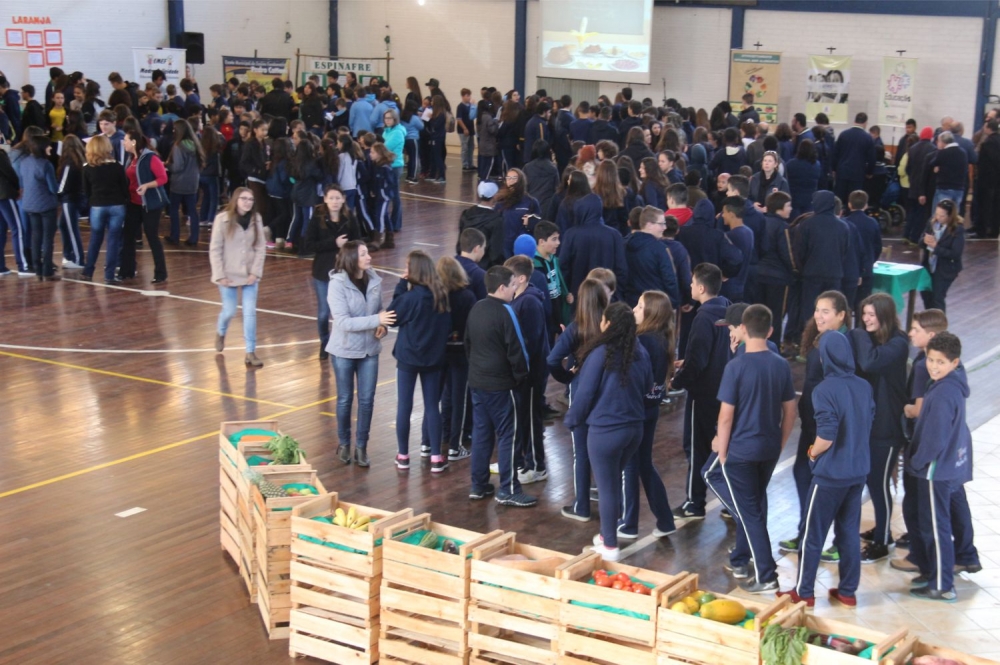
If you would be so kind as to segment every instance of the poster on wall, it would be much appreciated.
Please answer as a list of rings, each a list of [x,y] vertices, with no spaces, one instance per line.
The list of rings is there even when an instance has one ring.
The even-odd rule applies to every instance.
[[[289,79],[290,73],[290,60],[285,58],[265,58],[234,56],[222,56],[224,81],[234,77],[243,82],[257,81],[269,91],[272,89],[271,82],[276,77],[284,81]]]
[[[133,48],[134,70],[134,81],[141,86],[146,82],[151,81],[153,71],[162,70],[166,77],[166,84],[178,84],[185,75],[186,67],[186,51],[182,49]]]
[[[299,73],[298,85],[303,85],[311,75],[319,75],[321,86],[325,87],[328,82],[328,75],[336,71],[341,78],[339,82],[343,85],[345,81],[344,76],[349,72],[353,72],[357,77],[359,84],[363,86],[371,82],[372,78],[382,78],[386,75],[383,70],[386,61],[380,59],[368,60],[348,60],[305,57],[303,68]]]
[[[831,56],[813,55],[808,58],[806,114],[811,121],[820,111],[828,116],[831,123],[845,124],[849,122],[848,99],[852,56]]]
[[[878,119],[879,125],[887,126],[904,127],[907,119],[912,117],[913,103],[913,94],[917,64],[917,58],[884,57],[880,87],[880,99]]]
[[[777,122],[781,67],[781,53],[756,51],[731,50],[729,89],[729,101],[735,112],[742,107],[742,97],[748,93],[754,96],[754,104],[762,121],[773,124]]]

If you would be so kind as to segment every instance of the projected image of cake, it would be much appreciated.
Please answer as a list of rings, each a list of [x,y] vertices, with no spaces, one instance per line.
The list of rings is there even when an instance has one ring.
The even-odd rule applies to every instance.
[[[540,74],[566,78],[580,78],[592,80],[610,80],[635,83],[649,83],[652,0],[619,0],[613,3],[602,0],[541,0],[541,38],[538,43],[541,69]],[[544,71],[547,66],[554,71],[548,74]]]

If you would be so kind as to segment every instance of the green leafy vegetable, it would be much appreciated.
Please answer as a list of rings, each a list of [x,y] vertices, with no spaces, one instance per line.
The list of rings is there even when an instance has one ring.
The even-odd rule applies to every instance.
[[[302,457],[302,452],[297,441],[290,436],[285,434],[281,434],[274,437],[263,446],[273,454],[274,458],[271,464],[276,465],[282,465],[297,464],[301,463]]]
[[[792,629],[785,629],[780,624],[772,623],[766,627],[761,640],[760,652],[762,660],[765,665],[800,665],[806,650],[806,643],[809,633],[808,628],[800,627]]]

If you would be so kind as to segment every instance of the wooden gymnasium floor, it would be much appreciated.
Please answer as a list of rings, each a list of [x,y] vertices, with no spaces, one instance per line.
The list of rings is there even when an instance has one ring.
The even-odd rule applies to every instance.
[[[474,530],[516,530],[519,540],[569,553],[583,550],[597,530],[596,521],[585,525],[558,517],[572,493],[570,437],[559,421],[545,429],[551,479],[527,488],[541,498],[536,509],[524,510],[468,501],[468,462],[457,463],[439,477],[416,465],[406,474],[395,469],[393,336],[389,337],[381,358],[369,471],[342,465],[335,457],[335,384],[330,366],[319,361],[309,262],[277,253],[269,254],[259,296],[258,331],[263,370],[244,369],[240,319],[234,319],[223,356],[212,350],[219,295],[210,281],[205,241],[194,250],[168,250],[170,280],[165,287],[146,289],[153,269],[148,251],[142,254],[140,283],[116,288],[67,280],[50,285],[11,275],[0,280],[0,411],[3,427],[0,474],[0,663],[276,663],[288,661],[287,641],[267,642],[256,608],[250,606],[235,567],[219,549],[217,428],[220,421],[274,418],[305,446],[325,485],[348,500],[379,507],[431,512],[436,520]],[[996,365],[985,367],[1000,340],[994,329],[999,318],[997,243],[969,243],[964,271],[950,294],[952,329],[964,339],[967,360],[979,357],[971,374],[970,423],[974,428],[1000,411]],[[404,186],[403,228],[396,250],[378,252],[374,263],[383,270],[388,300],[406,252],[415,247],[439,256],[454,248],[459,212],[474,200],[475,175],[462,173],[451,156],[448,185]],[[640,540],[627,562],[668,572],[697,571],[708,588],[731,589],[733,581],[721,570],[732,529],[713,502],[707,520],[690,524],[662,542]],[[655,457],[675,505],[682,493],[686,467],[680,445],[682,409],[663,408]],[[780,465],[771,489],[770,528],[774,541],[791,535],[798,519],[789,461]],[[893,239],[893,260],[916,260]],[[418,446],[420,411],[418,398],[411,445]],[[645,507],[639,528],[648,535],[653,523]],[[114,515],[135,506],[146,511],[124,519]],[[553,382],[549,392],[553,405],[560,391]],[[799,382],[803,366],[793,364]]]

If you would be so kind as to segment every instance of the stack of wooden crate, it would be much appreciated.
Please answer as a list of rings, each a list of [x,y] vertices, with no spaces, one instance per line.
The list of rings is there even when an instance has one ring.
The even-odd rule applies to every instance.
[[[472,554],[475,549],[503,535],[500,530],[482,534],[433,522],[428,514],[422,514],[395,525],[383,543],[383,575],[380,593],[380,631],[379,650],[382,663],[408,663],[412,665],[467,665],[469,661],[468,622]],[[430,530],[439,536],[439,548],[447,539],[456,545],[457,554],[418,545],[417,541]]]
[[[365,663],[369,665],[378,661],[379,615],[379,591],[382,579],[382,540],[395,524],[412,517],[412,510],[408,509],[393,513],[339,501],[336,492],[298,505],[292,512],[291,537],[291,599],[289,652],[291,656],[309,656],[333,663]],[[353,510],[357,516],[371,518],[365,531],[332,524],[338,507],[348,514]]]

